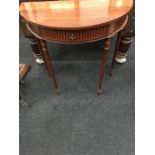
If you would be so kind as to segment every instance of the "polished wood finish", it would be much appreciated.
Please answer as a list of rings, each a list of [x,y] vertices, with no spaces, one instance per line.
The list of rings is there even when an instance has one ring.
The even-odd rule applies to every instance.
[[[58,42],[70,44],[68,43],[82,43],[95,41],[106,38],[108,36],[112,35],[121,29],[122,29],[122,25],[125,25],[127,18],[125,15],[124,17],[122,17],[113,23],[109,23],[103,26],[98,26],[94,28],[90,28],[81,30],[59,30],[51,28],[40,26],[30,23],[28,25],[28,29],[33,33],[39,37],[39,38],[54,42]]]
[[[130,10],[133,4],[133,0],[64,0],[66,1],[61,0],[59,1],[35,2],[29,2],[21,3],[20,8],[20,14],[29,22],[39,25],[52,28],[67,29],[78,29],[78,30],[82,28],[95,27],[99,25],[105,25],[106,23],[110,23],[123,16],[127,14]]]
[[[54,42],[71,43],[81,43],[94,41],[98,40],[103,39],[108,36],[112,35],[121,29],[124,23],[125,26],[127,20],[126,15],[132,6],[132,0],[103,0],[105,1],[99,0],[73,0],[71,1],[63,1],[33,2],[29,2],[21,3],[20,8],[20,13],[23,17],[28,23],[28,27],[31,32],[36,36],[41,39],[42,39]]]
[[[39,47],[40,47],[38,43],[37,41],[36,43],[36,37],[28,30],[26,25],[26,21],[20,16],[19,21],[20,29],[24,36],[25,37],[26,37],[31,48],[37,64],[38,62],[39,64],[42,63],[43,63],[42,57],[41,56]],[[40,63],[38,61],[40,60]]]
[[[105,71],[105,67],[107,63],[108,54],[110,46],[110,39],[108,38],[104,40],[104,49],[102,53],[101,63],[100,67],[99,76],[99,82],[98,91],[98,95],[101,95],[102,93],[102,85]]]
[[[114,70],[115,62],[122,63],[123,63],[127,60],[126,59],[128,52],[128,50],[130,47],[133,40],[133,36],[135,35],[135,0],[133,0],[133,6],[131,10],[128,15],[128,21],[126,25],[122,31],[121,29],[121,34],[120,32],[117,38],[116,45],[113,58],[111,68],[110,75],[112,75]]]
[[[39,45],[37,41],[36,43],[36,37],[31,33],[29,31],[26,26],[26,20],[24,20],[24,19],[20,14],[19,19],[20,30],[22,31],[22,32],[24,36],[25,37],[27,38],[30,45],[31,46],[34,57],[37,64],[43,64],[44,62],[42,57],[40,53],[40,45]],[[19,0],[19,3],[26,2],[36,2],[40,1],[44,2],[42,1],[48,1],[46,0]],[[49,0],[51,1],[53,0]]]
[[[20,64],[19,67],[19,79],[22,80],[23,80],[27,73],[30,68],[30,65],[26,64]]]
[[[123,29],[126,24],[128,19],[127,14],[130,10],[132,8],[133,2],[132,0],[68,0],[64,1],[60,0],[61,1],[36,2],[29,2],[21,3],[20,8],[20,13],[23,18],[27,21],[27,27],[32,34],[36,36],[40,40],[42,49],[42,55],[47,65],[48,72],[56,90],[56,93],[59,94],[58,86],[56,80],[52,64],[47,48],[45,40],[53,42],[69,43],[70,44],[90,42],[98,40],[104,39],[104,49],[101,61],[100,71],[99,74],[99,78],[98,95],[101,95],[102,91],[102,83],[104,76],[105,71],[105,67],[107,60],[110,43],[110,39],[109,38],[118,32]]]

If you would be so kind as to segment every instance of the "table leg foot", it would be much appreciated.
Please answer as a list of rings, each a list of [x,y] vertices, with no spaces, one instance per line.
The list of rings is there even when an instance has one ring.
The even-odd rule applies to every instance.
[[[97,94],[98,96],[102,95],[102,90],[100,89],[99,88]]]
[[[58,95],[60,95],[60,90],[56,90],[56,95],[60,96]]]
[[[114,72],[114,69],[112,69],[109,71],[109,75],[112,76]]]
[[[60,91],[58,90],[58,86],[55,75],[54,69],[52,64],[52,60],[49,54],[46,42],[47,41],[43,40],[40,39],[41,46],[43,57],[44,57],[46,66],[50,77],[54,87],[56,91],[56,94],[59,95],[60,95]]]
[[[22,94],[20,92],[19,94],[19,103],[26,109],[28,109],[30,106],[25,100]]]

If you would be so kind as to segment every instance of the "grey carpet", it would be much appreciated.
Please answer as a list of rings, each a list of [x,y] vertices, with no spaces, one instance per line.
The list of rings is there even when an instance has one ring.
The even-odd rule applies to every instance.
[[[54,62],[54,66],[58,83],[61,90],[61,95],[56,97],[50,80],[43,65],[39,65],[35,64],[32,52],[25,38],[20,35],[20,63],[28,63],[32,66],[28,74],[25,79],[25,85],[22,89],[24,96],[31,107],[27,110],[20,106],[20,155],[134,155],[134,124],[135,120],[134,115],[134,91],[135,71],[134,64],[135,60],[134,55],[134,42],[129,51],[127,62],[121,65],[116,65],[114,76],[109,77],[108,72],[111,61],[111,57],[114,47],[115,38],[112,39],[109,60],[104,81],[104,90],[102,96],[97,97],[98,73],[101,53],[103,46],[102,40],[94,43],[79,45],[61,45],[52,43],[48,44]]]

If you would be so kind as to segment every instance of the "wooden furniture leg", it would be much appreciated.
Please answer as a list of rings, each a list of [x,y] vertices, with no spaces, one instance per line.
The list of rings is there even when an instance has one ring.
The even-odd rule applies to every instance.
[[[45,58],[45,56],[41,46],[41,42],[40,39],[36,38],[36,40],[38,44],[39,48],[39,53],[40,51],[41,56],[43,59],[45,66],[45,67],[47,71],[49,76],[50,76],[50,74],[48,70],[47,61]]]
[[[114,68],[115,63],[115,59],[117,52],[118,51],[121,39],[122,35],[121,37],[121,32],[122,31],[118,32],[117,38],[115,46],[115,48],[112,61],[110,72],[111,77],[112,76]]]
[[[19,103],[26,109],[28,109],[30,106],[25,100],[22,93],[21,92],[20,90],[19,95]]]
[[[28,38],[28,41],[32,49],[35,59],[35,60],[37,64],[43,64],[44,62],[40,52],[40,46],[35,37],[33,38]]]
[[[39,49],[38,47],[39,52],[42,57],[44,62],[45,62],[45,66],[47,69],[47,65],[44,54],[43,53],[41,46],[41,43],[39,39],[37,37],[36,39],[37,44],[38,42]]]
[[[54,87],[56,91],[56,94],[59,95],[60,95],[60,91],[59,91],[56,79],[53,67],[51,58],[50,57],[48,50],[47,45],[45,40],[40,39],[42,51],[43,51],[43,55],[45,56],[45,60],[47,64],[47,68],[51,79],[53,83]]]
[[[31,107],[29,105],[25,100],[21,91],[21,87],[24,82],[23,81],[24,78],[28,72],[29,68],[30,70],[30,65],[24,64],[20,64],[19,67],[19,102],[23,107],[27,109],[27,108]]]
[[[31,33],[30,32],[27,28],[26,23],[26,22],[20,15],[19,17],[19,23],[20,29],[22,32],[25,38],[27,38],[28,42],[31,47],[33,54],[35,58],[36,63],[39,64],[43,64],[44,62],[42,57],[40,53],[40,49],[39,49],[40,47],[37,41],[36,42],[36,37]]]
[[[116,54],[115,61],[116,62],[120,64],[124,63],[125,61],[126,63],[126,58],[128,54],[128,51],[131,45],[133,40],[133,36],[122,36],[121,39],[119,47]]]
[[[101,66],[100,64],[99,78],[98,93],[98,95],[101,95],[102,93],[102,85],[105,71],[105,67],[107,62],[109,49],[110,47],[110,39],[108,38],[107,37],[104,41],[104,49],[102,53]]]

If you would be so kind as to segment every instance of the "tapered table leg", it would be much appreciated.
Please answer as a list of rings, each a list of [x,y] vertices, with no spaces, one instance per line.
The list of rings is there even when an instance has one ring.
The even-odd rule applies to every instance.
[[[56,90],[56,94],[59,95],[60,95],[60,91],[59,91],[56,79],[53,67],[51,58],[50,57],[47,47],[46,41],[45,41],[41,39],[40,42],[41,42],[41,46],[45,60],[47,64],[47,68],[51,79],[53,83],[55,90]]]
[[[115,48],[112,61],[110,72],[111,77],[112,76],[114,68],[115,63],[115,59],[117,52],[118,51],[121,39],[122,35],[121,37],[121,32],[122,31],[118,32],[117,38],[115,46]]]
[[[110,47],[110,39],[108,38],[104,40],[104,49],[102,53],[101,66],[100,64],[99,78],[98,93],[98,95],[101,95],[102,93],[102,85],[105,71],[105,67],[107,62],[109,49]]]

